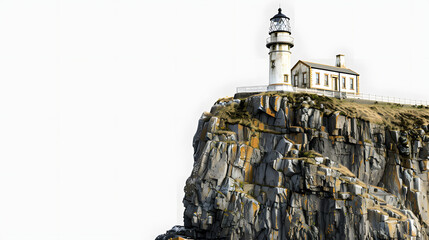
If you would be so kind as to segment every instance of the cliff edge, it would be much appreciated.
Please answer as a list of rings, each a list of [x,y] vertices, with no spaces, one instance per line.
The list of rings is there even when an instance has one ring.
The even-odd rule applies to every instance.
[[[186,183],[184,202],[184,226],[175,226],[165,234],[158,236],[156,240],[179,239],[384,239],[429,239],[428,193],[429,155],[429,108],[421,106],[406,106],[335,99],[306,94],[265,93],[221,99],[215,103],[210,112],[202,115],[193,141],[194,151],[194,164],[192,172]]]

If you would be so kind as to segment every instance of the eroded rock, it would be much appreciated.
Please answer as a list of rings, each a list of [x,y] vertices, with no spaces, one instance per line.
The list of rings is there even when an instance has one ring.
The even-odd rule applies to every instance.
[[[156,239],[168,239],[177,236],[186,239],[428,239],[427,229],[429,225],[428,202],[429,150],[428,125],[424,125],[415,130],[394,130],[355,117],[351,117],[330,109],[307,96],[300,98],[295,103],[284,96],[259,94],[243,100],[216,103],[212,110],[201,117],[193,142],[194,150],[194,168],[185,188],[184,207],[184,227],[176,227]],[[223,110],[232,107],[243,116],[251,116],[244,119],[234,119],[222,117]]]

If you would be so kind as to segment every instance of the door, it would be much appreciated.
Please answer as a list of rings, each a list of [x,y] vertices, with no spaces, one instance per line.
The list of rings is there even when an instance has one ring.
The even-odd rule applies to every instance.
[[[337,91],[338,91],[338,78],[336,77],[332,77],[334,84],[334,90]]]

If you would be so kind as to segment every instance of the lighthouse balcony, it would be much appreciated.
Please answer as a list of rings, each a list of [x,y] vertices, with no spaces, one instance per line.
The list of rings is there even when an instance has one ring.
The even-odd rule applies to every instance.
[[[292,37],[289,35],[285,35],[283,36],[272,36],[266,39],[266,46],[269,48],[271,45],[279,43],[282,44],[287,44],[291,45],[292,48],[294,45],[293,41],[294,41],[293,37]]]

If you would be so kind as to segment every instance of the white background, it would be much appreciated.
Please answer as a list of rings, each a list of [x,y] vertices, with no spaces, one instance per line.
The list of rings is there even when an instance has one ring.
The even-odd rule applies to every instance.
[[[265,46],[270,18],[277,12],[279,1],[235,0],[164,0],[160,1],[122,0],[37,0],[0,0],[0,240],[19,239],[113,239],[117,240],[152,239],[177,224],[182,224],[182,208],[183,188],[193,164],[191,141],[201,113],[208,110],[218,98],[233,95],[237,86],[268,84],[268,52]],[[336,53],[345,53],[347,66],[361,74],[361,92],[428,100],[429,32],[429,0],[385,0],[321,0],[293,1],[282,2],[283,11],[290,17],[295,44],[291,63],[301,59],[334,65]]]

